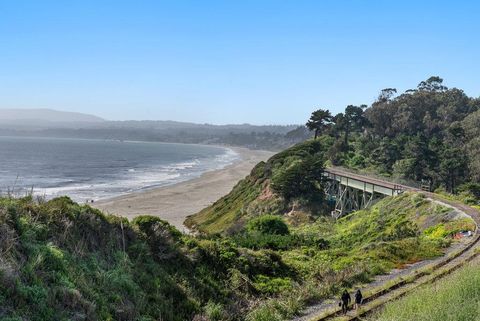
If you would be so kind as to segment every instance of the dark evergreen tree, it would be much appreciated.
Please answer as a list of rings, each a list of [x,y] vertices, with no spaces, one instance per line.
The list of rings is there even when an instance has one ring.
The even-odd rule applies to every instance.
[[[321,134],[328,128],[332,125],[333,118],[329,110],[319,109],[315,111],[314,111],[311,116],[306,125],[309,130],[314,131],[314,137],[315,139]]]

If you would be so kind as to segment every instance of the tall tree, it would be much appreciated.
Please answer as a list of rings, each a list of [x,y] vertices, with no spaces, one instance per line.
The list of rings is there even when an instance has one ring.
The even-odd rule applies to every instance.
[[[321,154],[317,154],[314,156],[307,156],[300,161],[296,162],[283,171],[278,173],[272,177],[271,187],[275,192],[279,193],[288,201],[295,198],[302,198],[308,201],[314,201],[319,202],[324,199],[324,193],[322,183],[324,179],[324,164],[325,160]]]
[[[333,136],[329,143],[328,158],[332,163],[357,168],[372,168],[381,173],[414,180],[430,179],[433,188],[443,187],[450,192],[456,192],[463,184],[480,182],[480,98],[469,97],[461,89],[444,87],[442,78],[434,76],[420,82],[416,90],[409,90],[398,95],[395,88],[385,88],[368,109],[351,105],[333,118],[333,126],[322,121],[323,114],[312,115],[310,130],[316,130],[317,135],[327,127],[332,128],[328,133]]]
[[[334,125],[332,129],[332,133],[335,138],[339,138],[342,134],[344,131],[346,126],[345,122],[346,122],[345,114],[343,113],[338,113],[333,117],[333,121]]]
[[[309,130],[314,131],[315,135],[314,137],[315,139],[323,132],[332,125],[333,118],[329,110],[325,109],[319,109],[315,111],[314,111],[311,116],[306,125]]]
[[[417,88],[421,91],[441,92],[444,91],[448,89],[447,87],[443,85],[443,79],[437,76],[433,76],[422,82],[421,81]]]
[[[395,88],[386,88],[382,90],[381,91],[377,99],[377,102],[381,102],[379,103],[390,101],[394,96],[397,92],[397,89]]]
[[[469,158],[469,170],[472,177],[473,181],[480,183],[480,123],[480,109],[465,118],[462,123],[463,128],[464,128],[467,140],[467,154]]]
[[[343,121],[344,125],[344,144],[348,144],[349,133],[361,130],[366,124],[366,119],[364,115],[364,109],[361,107],[350,105],[346,107]]]
[[[439,173],[443,181],[443,184],[448,192],[455,193],[457,186],[465,181],[465,179],[468,175],[468,162],[467,153],[465,147],[465,132],[460,123],[456,122],[451,124],[449,128],[445,132],[444,144],[441,153],[441,158],[439,166]]]

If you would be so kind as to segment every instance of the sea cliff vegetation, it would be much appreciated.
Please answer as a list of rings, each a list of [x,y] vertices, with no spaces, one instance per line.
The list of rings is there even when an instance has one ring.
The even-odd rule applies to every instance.
[[[451,210],[430,202],[420,195],[406,194],[400,197],[385,199],[370,209],[347,216],[337,221],[324,216],[309,224],[292,224],[282,216],[263,214],[249,220],[242,229],[231,235],[222,237],[216,235],[200,237],[183,235],[170,225],[157,218],[145,216],[130,222],[121,218],[104,214],[85,205],[79,205],[64,197],[46,202],[30,198],[16,199],[5,198],[0,200],[0,320],[281,320],[292,316],[307,303],[335,293],[339,288],[367,281],[374,275],[405,264],[441,254],[450,241],[448,235],[460,229],[472,228],[472,222],[452,214]],[[435,232],[440,225],[442,233]]]
[[[206,234],[218,233],[225,234],[236,232],[249,218],[265,213],[282,215],[288,213],[291,220],[310,221],[328,212],[328,205],[322,198],[321,170],[326,166],[338,166],[368,175],[377,175],[385,179],[418,187],[422,184],[440,193],[454,194],[472,205],[479,204],[480,196],[480,168],[477,163],[480,152],[480,100],[469,97],[461,90],[456,88],[447,88],[440,77],[430,77],[413,89],[399,95],[394,88],[383,89],[372,105],[347,106],[343,112],[333,116],[328,109],[317,109],[305,125],[314,132],[315,138],[280,152],[266,162],[261,163],[227,195],[209,207],[187,219],[186,225]]]
[[[297,204],[297,209],[305,207],[318,209],[320,213],[324,213],[321,208],[325,206],[321,181],[321,177],[324,167],[325,153],[328,145],[323,138],[316,140],[310,140],[292,147],[273,156],[266,162],[261,162],[252,170],[251,174],[237,184],[230,193],[199,213],[190,217],[185,221],[186,225],[208,234],[219,233],[223,234],[234,233],[241,228],[249,218],[263,214],[283,215],[290,210],[293,203]]]
[[[67,197],[46,201],[29,197],[17,199],[7,197],[0,199],[0,320],[212,320],[285,320],[299,312],[305,305],[337,294],[342,289],[370,281],[376,275],[423,259],[442,255],[457,231],[475,229],[472,220],[419,194],[405,193],[397,197],[387,197],[370,207],[335,220],[329,216],[331,204],[324,194],[323,170],[326,166],[335,165],[382,175],[390,179],[424,180],[447,197],[460,199],[472,205],[480,205],[479,183],[475,156],[480,104],[457,89],[446,89],[439,78],[434,77],[418,85],[417,89],[394,98],[395,90],[386,88],[372,106],[350,106],[342,113],[334,117],[325,109],[316,110],[307,124],[316,137],[289,148],[258,164],[246,178],[238,183],[230,193],[199,213],[189,217],[186,223],[197,235],[185,235],[157,217],[141,216],[131,222],[73,202]]]

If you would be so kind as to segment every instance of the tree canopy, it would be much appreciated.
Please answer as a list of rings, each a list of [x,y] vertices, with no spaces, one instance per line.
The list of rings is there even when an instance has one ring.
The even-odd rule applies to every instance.
[[[467,182],[480,182],[480,99],[468,97],[461,89],[445,87],[442,77],[434,76],[419,83],[416,88],[397,95],[396,88],[387,88],[382,90],[375,101],[369,106],[347,106],[344,112],[331,117],[329,110],[319,110],[313,113],[306,127],[319,133],[332,136],[337,138],[328,153],[331,162],[338,165],[377,172],[383,174],[416,181],[429,180],[434,188],[443,186],[447,191],[455,192],[458,186]]]
[[[314,137],[315,139],[319,136],[318,135],[323,133],[332,124],[333,118],[329,110],[323,109],[319,109],[315,111],[314,111],[311,116],[306,125],[309,130],[314,131],[315,135]]]

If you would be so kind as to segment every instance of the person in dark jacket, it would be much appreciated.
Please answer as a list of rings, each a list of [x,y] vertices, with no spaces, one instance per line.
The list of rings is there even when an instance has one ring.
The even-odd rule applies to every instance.
[[[363,297],[362,293],[360,289],[357,289],[356,293],[355,294],[355,310],[357,310],[361,304],[363,299]]]
[[[351,297],[347,290],[344,290],[344,291],[341,296],[341,305],[343,314],[346,314],[348,311],[348,306],[351,301]]]

